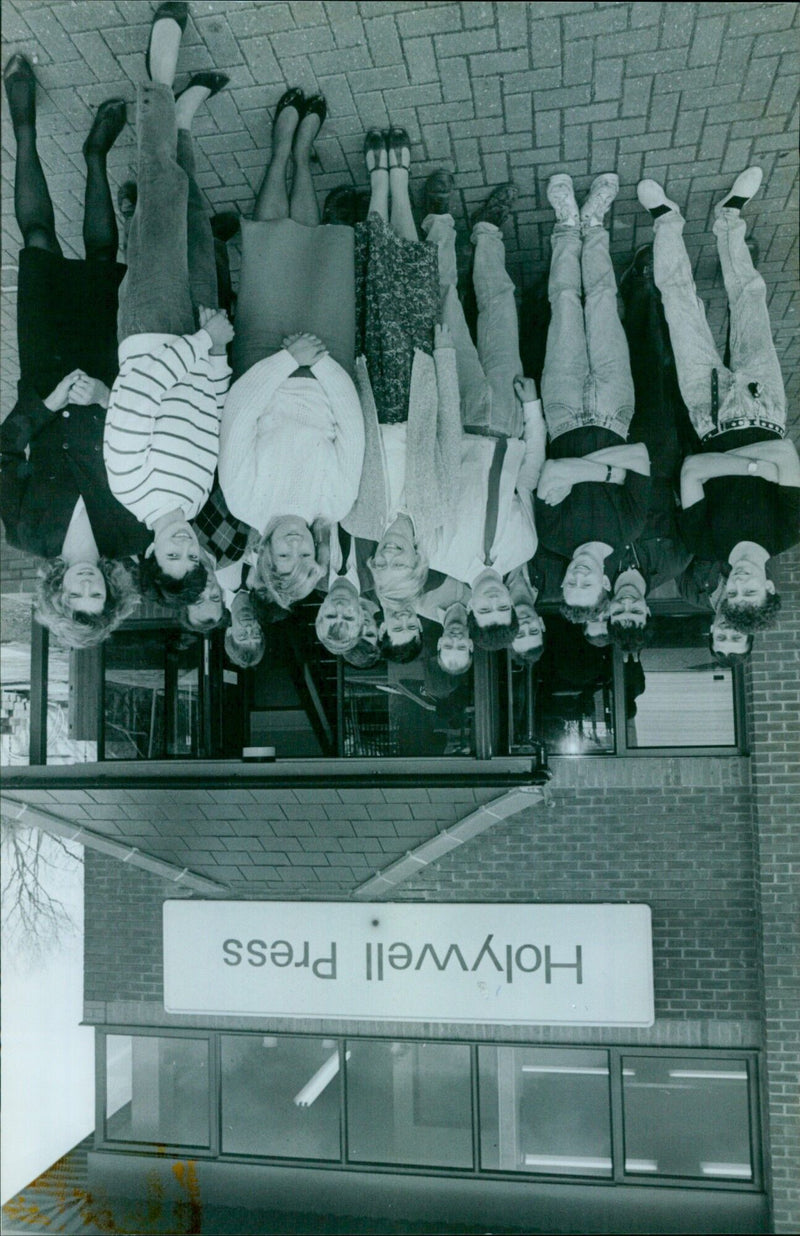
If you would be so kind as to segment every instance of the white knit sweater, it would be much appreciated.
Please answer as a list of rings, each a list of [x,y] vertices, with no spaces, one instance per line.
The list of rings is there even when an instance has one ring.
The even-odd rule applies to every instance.
[[[230,512],[263,533],[272,517],[295,514],[310,523],[319,518],[334,524],[347,515],[357,496],[364,453],[364,420],[356,388],[344,369],[327,354],[311,367],[314,377],[287,380],[298,364],[288,351],[283,350],[253,365],[231,388],[224,408],[220,434],[219,479]]]
[[[212,340],[203,329],[192,335],[140,334],[128,337],[119,347],[120,370],[111,392],[104,431],[104,457],[111,493],[149,527],[165,514],[179,508],[189,520],[200,510],[209,495],[217,462],[220,415],[231,372],[225,356],[210,356]]]

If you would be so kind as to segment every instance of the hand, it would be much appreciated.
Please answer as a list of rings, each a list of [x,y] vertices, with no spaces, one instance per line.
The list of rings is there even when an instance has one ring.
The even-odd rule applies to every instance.
[[[225,347],[234,337],[234,329],[224,310],[216,310],[205,307],[199,305],[198,312],[200,327],[208,333],[212,341],[211,355],[224,355]]]
[[[297,333],[290,336],[285,337],[283,341],[283,347],[290,353],[297,363],[298,367],[311,366],[327,354],[327,350],[321,340],[314,335],[307,333]]]
[[[517,397],[521,403],[532,403],[538,401],[538,392],[535,380],[519,374],[514,380],[514,390]]]
[[[539,479],[537,489],[537,496],[548,505],[556,505],[564,499],[571,492],[573,481],[564,462],[557,460],[547,460],[543,466]]]
[[[435,340],[434,345],[435,349],[446,349],[444,348],[454,349],[455,345],[453,337],[449,327],[445,324],[436,323],[435,326]]]
[[[81,406],[98,405],[107,409],[110,397],[110,390],[101,380],[93,378],[79,370],[79,375],[75,380],[70,390],[69,402]]]
[[[545,496],[539,494],[540,498],[548,505],[555,506],[561,503],[568,497],[572,490],[573,485],[564,483],[566,484],[553,486],[548,489]]]
[[[76,369],[63,378],[49,396],[43,400],[46,407],[53,412],[61,410],[70,400],[72,384],[81,376],[86,377],[82,370]]]

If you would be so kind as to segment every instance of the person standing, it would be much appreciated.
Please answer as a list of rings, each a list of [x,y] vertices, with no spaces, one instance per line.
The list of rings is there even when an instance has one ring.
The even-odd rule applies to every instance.
[[[2,463],[0,514],[8,543],[45,560],[36,590],[36,618],[72,649],[101,643],[136,607],[139,597],[125,559],[145,548],[148,537],[141,525],[115,498],[109,488],[101,451],[109,395],[117,370],[116,339],[117,293],[125,269],[117,262],[118,234],[106,171],[106,156],[124,126],[127,106],[117,97],[101,103],[83,148],[86,170],[83,232],[85,259],[65,259],[56,234],[53,207],[36,146],[36,80],[27,58],[16,54],[6,64],[3,79],[16,140],[15,215],[24,242],[19,261],[17,318],[20,371],[18,400],[0,428]]]
[[[769,559],[800,542],[800,460],[794,445],[785,438],[786,422],[785,390],[770,327],[764,280],[756,270],[745,241],[746,226],[740,212],[761,187],[762,170],[753,166],[742,172],[716,207],[714,229],[730,311],[730,369],[722,364],[697,293],[683,237],[684,222],[678,206],[654,180],[642,180],[638,187],[639,200],[654,220],[654,276],[664,304],[682,393],[702,449],[685,460],[681,473],[681,528],[687,547],[701,559],[729,565],[720,612],[743,635],[773,624],[781,603],[766,567]]]
[[[168,2],[157,9],[152,22],[147,62],[150,80],[137,86],[138,198],[128,237],[128,269],[120,289],[118,323],[120,372],[111,393],[104,438],[104,456],[111,492],[151,530],[152,540],[140,562],[141,588],[169,606],[185,606],[200,597],[207,579],[196,534],[190,522],[209,496],[217,460],[220,413],[230,374],[225,349],[234,332],[225,314],[217,310],[217,279],[213,240],[208,215],[195,181],[190,126],[198,106],[228,82],[224,74],[197,74],[176,100],[172,88],[188,5]]]
[[[603,219],[618,193],[618,176],[610,172],[596,177],[580,212],[570,176],[560,173],[549,178],[547,196],[556,214],[548,292],[552,310],[542,382],[542,396],[549,439],[547,460],[541,472],[535,505],[536,526],[542,547],[569,560],[561,586],[565,617],[579,624],[603,615],[611,591],[605,559],[616,549],[639,534],[644,524],[650,492],[650,465],[646,446],[626,443],[634,408],[634,394],[627,343],[617,310],[617,288]]]

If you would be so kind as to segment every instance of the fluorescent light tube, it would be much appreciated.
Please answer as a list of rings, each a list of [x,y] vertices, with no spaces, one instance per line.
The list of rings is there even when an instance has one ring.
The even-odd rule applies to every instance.
[[[750,1164],[724,1163],[702,1162],[700,1165],[702,1174],[706,1176],[728,1177],[732,1178],[749,1179],[753,1176]]]
[[[688,1069],[684,1070],[677,1069],[669,1071],[669,1077],[683,1079],[714,1080],[740,1080],[747,1081],[747,1071],[734,1071],[694,1070]]]
[[[310,1107],[337,1074],[339,1070],[339,1055],[338,1051],[332,1054],[315,1073],[293,1099],[294,1104],[300,1107]],[[351,1054],[349,1051],[344,1054],[347,1061]]]

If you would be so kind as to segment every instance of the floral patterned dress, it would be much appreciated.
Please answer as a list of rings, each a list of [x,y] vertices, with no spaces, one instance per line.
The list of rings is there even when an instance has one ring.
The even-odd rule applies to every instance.
[[[365,356],[380,423],[389,424],[407,421],[412,364],[415,348],[432,354],[439,299],[437,246],[424,241],[411,241],[401,238],[375,212],[355,228],[356,302],[356,351]]]

